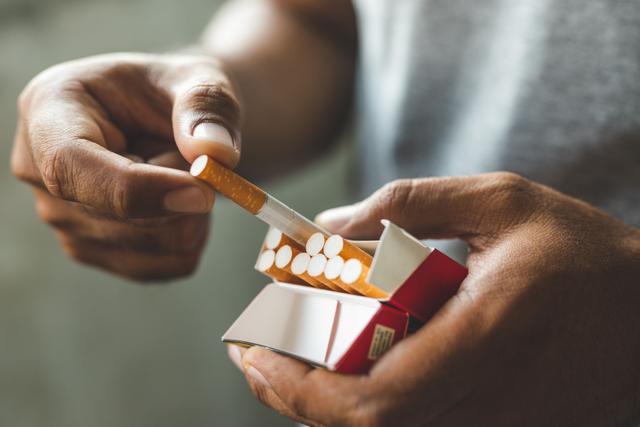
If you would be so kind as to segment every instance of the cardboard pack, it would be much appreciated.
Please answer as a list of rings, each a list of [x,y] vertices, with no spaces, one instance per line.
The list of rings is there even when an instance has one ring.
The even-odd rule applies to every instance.
[[[222,341],[243,345],[259,345],[304,361],[316,366],[343,373],[366,373],[389,348],[405,337],[410,329],[427,321],[456,292],[467,274],[466,268],[437,250],[428,247],[399,227],[388,221],[382,221],[385,228],[378,242],[352,242],[374,255],[367,281],[387,292],[389,296],[381,300],[292,284],[275,282],[265,286],[223,336]]]

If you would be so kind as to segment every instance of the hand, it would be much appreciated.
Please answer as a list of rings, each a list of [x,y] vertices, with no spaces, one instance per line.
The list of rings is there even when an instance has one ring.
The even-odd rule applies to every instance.
[[[166,279],[188,275],[196,268],[208,231],[208,214],[214,202],[214,193],[209,187],[192,178],[186,170],[189,162],[205,152],[231,167],[238,163],[240,150],[239,118],[240,108],[232,83],[215,60],[198,56],[162,56],[130,54],[97,56],[56,66],[35,77],[19,98],[19,120],[11,163],[13,172],[19,178],[33,185],[38,213],[43,220],[54,227],[66,252],[79,261],[106,269],[124,276],[141,280]]]
[[[319,216],[318,221],[338,233],[355,238],[373,238],[381,232],[380,218],[388,218],[421,238],[463,238],[470,246],[469,273],[458,294],[415,334],[400,342],[380,359],[368,376],[346,376],[314,368],[264,349],[252,348],[241,357],[238,347],[229,348],[232,358],[242,367],[253,391],[259,399],[283,414],[310,425],[420,425],[447,426],[636,425],[640,418],[640,232],[584,203],[512,174],[499,173],[472,177],[410,180],[394,182],[355,206],[329,211]]]

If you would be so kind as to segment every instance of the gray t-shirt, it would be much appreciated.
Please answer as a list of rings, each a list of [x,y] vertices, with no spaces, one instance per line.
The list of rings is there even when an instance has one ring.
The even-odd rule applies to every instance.
[[[361,41],[357,103],[361,189],[367,194],[388,181],[401,177],[463,175],[500,170],[513,171],[599,206],[630,224],[640,227],[640,1],[634,0],[355,0]]]

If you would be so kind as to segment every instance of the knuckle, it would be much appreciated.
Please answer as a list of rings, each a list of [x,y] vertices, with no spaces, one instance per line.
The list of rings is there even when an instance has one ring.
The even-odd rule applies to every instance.
[[[154,218],[115,220],[119,225],[120,230],[113,238],[121,245],[122,249],[138,251],[147,254],[175,256],[200,256],[208,234],[208,216],[203,218],[186,216],[188,217],[162,218]]]
[[[94,265],[95,263],[89,260],[85,250],[75,245],[70,245],[66,251],[69,257],[75,261],[82,264],[90,265]]]
[[[147,283],[167,281],[171,279],[171,277],[154,273],[148,271],[136,270],[124,270],[116,273],[125,278],[142,284]]]
[[[397,418],[394,419],[382,404],[385,401],[368,378],[362,378],[360,383],[359,392],[353,394],[349,403],[345,405],[346,410],[342,411],[335,424],[353,426],[384,426],[397,424]]]
[[[48,202],[44,201],[36,201],[36,210],[39,217],[41,221],[57,229],[67,229],[70,227],[71,221],[60,213],[55,207],[51,206]]]
[[[196,271],[199,264],[199,255],[188,254],[171,260],[161,259],[159,258],[157,262],[152,265],[139,266],[135,265],[122,272],[122,275],[131,279],[142,283],[163,282],[187,277],[191,275]]]
[[[525,178],[518,174],[511,172],[496,172],[492,174],[492,175],[497,184],[502,187],[512,190],[518,189],[524,187],[528,181]]]
[[[498,172],[491,174],[491,193],[497,206],[502,209],[507,209],[513,212],[523,212],[530,209],[532,205],[532,185],[530,181],[517,174],[509,172]]]
[[[251,384],[251,389],[255,397],[263,404],[267,406],[271,406],[270,403],[269,395],[268,390],[264,387],[257,385],[253,384],[252,386]]]
[[[17,104],[19,115],[26,118],[29,114],[34,98],[36,98],[38,93],[42,92],[42,88],[47,88],[51,89],[52,86],[56,86],[51,83],[51,76],[56,67],[52,67],[41,72],[33,78],[31,80],[22,90],[17,99]]]
[[[132,187],[135,183],[129,173],[118,173],[112,185],[112,192],[110,202],[112,213],[116,218],[128,218],[134,216],[136,206],[137,202],[134,191],[132,191]]]
[[[176,277],[187,277],[193,275],[196,271],[199,265],[200,258],[199,254],[189,254],[183,257],[183,261],[176,270]]]
[[[17,98],[17,109],[20,117],[25,117],[28,113],[30,102],[32,90],[31,85],[24,88]]]
[[[199,253],[203,247],[208,231],[208,224],[207,217],[186,217],[181,220],[176,229],[173,233],[169,233],[174,236],[169,244],[170,249],[178,253]]]
[[[278,397],[281,401],[282,405],[290,412],[302,418],[309,418],[314,404],[313,400],[309,397],[313,395],[313,391],[310,387],[310,383],[305,379],[291,386],[290,392]]]
[[[372,404],[361,406],[359,406],[349,413],[345,419],[344,425],[361,426],[371,427],[386,426],[392,425],[392,420],[386,416]]]
[[[161,273],[158,268],[152,268],[160,266],[138,265],[138,262],[133,262],[127,265],[114,268],[110,266],[107,269],[120,276],[136,282],[143,283],[159,282],[161,281],[170,279],[169,275]]]
[[[60,146],[54,146],[50,147],[43,152],[40,164],[40,170],[43,184],[49,193],[57,197],[63,198],[67,196],[64,192],[64,182],[66,174],[66,163],[63,159],[66,157],[70,157],[68,151],[70,150],[64,145]]]
[[[224,84],[218,83],[202,83],[193,87],[188,91],[187,96],[188,102],[187,107],[201,116],[197,118],[196,122],[200,122],[209,120],[220,121],[225,125],[233,129],[239,125],[240,105],[236,97],[231,88]]]
[[[299,416],[305,417],[308,413],[308,403],[309,397],[307,394],[301,393],[299,389],[291,398],[287,405],[291,411],[295,414]]]
[[[65,97],[72,93],[76,92],[83,87],[78,77],[78,73],[70,63],[62,63],[49,68],[41,72],[37,75],[27,84],[18,97],[17,102],[18,110],[21,116],[26,117],[30,115],[32,109],[37,107],[44,101],[58,100],[61,97]]]
[[[18,179],[25,182],[33,183],[33,177],[31,176],[23,158],[17,154],[17,150],[14,148],[14,152],[11,157],[10,164],[10,169],[12,174]]]
[[[194,273],[198,265],[198,259],[193,259],[190,257],[174,261],[158,260],[158,262],[149,264],[145,263],[141,264],[134,263],[124,266],[115,267],[110,263],[106,268],[128,279],[142,283],[161,283],[190,276]],[[172,264],[167,267],[167,263]]]
[[[95,264],[89,257],[89,252],[81,245],[77,243],[74,239],[70,238],[64,233],[59,233],[59,237],[64,251],[67,255],[71,259],[82,264]]]
[[[399,217],[411,200],[414,187],[414,181],[411,179],[399,179],[384,185],[379,191],[376,198],[379,209],[382,217],[395,218]]]
[[[190,98],[194,105],[195,106],[213,106],[224,105],[230,108],[238,108],[238,103],[233,93],[230,88],[223,84],[217,83],[201,83],[192,87],[189,92]]]

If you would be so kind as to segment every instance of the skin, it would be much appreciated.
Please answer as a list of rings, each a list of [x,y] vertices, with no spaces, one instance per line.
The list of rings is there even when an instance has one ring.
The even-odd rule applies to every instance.
[[[216,17],[199,46],[187,55],[110,54],[56,65],[32,79],[18,100],[19,117],[11,162],[13,175],[32,185],[39,217],[54,228],[65,251],[75,260],[139,281],[169,280],[190,275],[196,269],[207,237],[210,212],[214,203],[214,191],[186,173],[188,163],[204,152],[230,167],[236,167],[243,152],[240,171],[250,178],[274,175],[275,171],[290,170],[290,158],[296,158],[300,166],[326,148],[349,110],[356,42],[354,14],[349,2],[284,1],[231,1]],[[233,140],[233,147],[220,140],[193,136],[195,128],[202,122],[221,124]],[[251,21],[257,25],[237,25]]]
[[[232,346],[231,358],[242,366],[254,393],[266,404],[288,416],[311,425],[632,425],[640,421],[640,314],[640,232],[579,201],[511,174],[491,174],[474,177],[401,181],[390,184],[359,205],[343,209],[325,226],[350,238],[373,238],[380,232],[379,218],[389,218],[420,238],[460,237],[470,245],[469,276],[458,294],[424,327],[389,351],[367,376],[340,376],[255,347],[243,354]],[[38,75],[25,89],[18,100],[19,119],[11,162],[13,174],[32,186],[39,216],[54,228],[64,249],[73,259],[140,281],[174,279],[194,272],[205,244],[214,195],[210,188],[189,176],[185,168],[199,154],[206,153],[250,177],[270,176],[288,167],[292,157],[300,164],[322,152],[348,115],[357,47],[357,30],[353,10],[348,0],[260,0],[230,2],[215,18],[200,44],[188,54],[112,54],[60,64]],[[225,128],[228,138],[204,138],[195,131],[201,123],[215,123]]]
[[[388,218],[420,238],[461,238],[470,245],[469,273],[460,290],[423,328],[388,351],[366,376],[348,376],[312,368],[303,363],[257,347],[247,351],[231,346],[229,355],[244,372],[254,394],[268,406],[307,425],[418,426],[578,426],[636,425],[640,419],[640,240],[639,231],[582,202],[513,174],[496,173],[462,178],[430,178],[393,182],[356,206],[346,209],[350,220],[335,225],[332,231],[354,238],[375,238],[381,231],[380,219]]]

